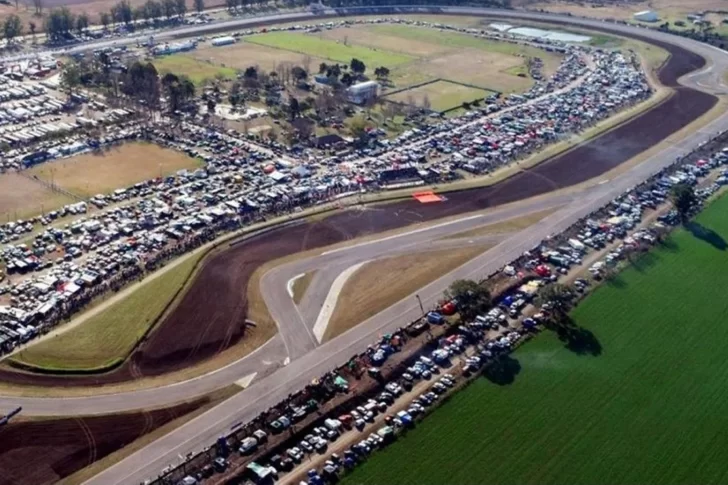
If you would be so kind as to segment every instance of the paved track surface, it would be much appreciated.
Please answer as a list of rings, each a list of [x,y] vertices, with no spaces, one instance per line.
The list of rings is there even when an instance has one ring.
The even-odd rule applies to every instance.
[[[679,77],[705,65],[705,60],[698,55],[658,40],[653,42],[670,51],[671,58],[658,74],[661,84],[675,88],[675,94],[651,111],[622,125],[606,134],[493,186],[448,194],[448,202],[441,204],[424,204],[411,200],[390,204],[377,211],[346,211],[323,220],[270,232],[217,254],[208,260],[181,301],[119,369],[100,375],[61,376],[33,374],[0,369],[0,380],[20,384],[66,386],[96,386],[158,375],[186,368],[225,350],[245,337],[248,302],[243,291],[255,270],[266,262],[291,254],[419,222],[480,210],[542,194],[588,180],[611,169],[666,138],[711,108],[717,100],[714,96],[681,86],[677,81]],[[314,335],[295,331],[301,327],[299,315],[288,306],[286,312],[275,311],[276,321],[286,323],[281,330],[292,360],[315,347]],[[696,81],[706,82],[702,75]],[[285,337],[290,327],[292,336]]]
[[[663,83],[677,88],[677,94],[658,108],[594,141],[490,188],[449,195],[446,203],[417,206],[413,201],[386,205],[387,213],[374,215],[373,211],[343,212],[314,225],[302,224],[280,231],[276,237],[266,235],[244,244],[246,253],[262,242],[284,249],[283,255],[303,249],[331,244],[331,240],[340,240],[404,225],[477,210],[517,200],[583,181],[608,170],[668,136],[714,105],[715,97],[676,84],[678,78],[696,69],[701,70],[680,80],[684,85],[715,93],[726,92],[720,78],[728,63],[722,51],[689,40],[651,31],[587,20],[555,18],[562,22],[642,36],[669,49],[673,55],[659,76]],[[209,381],[227,373],[236,380],[248,374],[254,360],[270,355],[285,355],[281,347],[300,357],[266,377],[257,379],[249,388],[108,469],[85,483],[104,485],[135,483],[156,475],[165,466],[178,461],[177,457],[207,445],[233,424],[250,419],[318,376],[346,360],[351,354],[363,350],[376,335],[399,326],[421,313],[414,298],[406,298],[333,340],[306,352],[310,339],[299,346],[286,341],[287,332],[300,323],[288,320],[289,314],[282,315],[281,335],[251,357],[202,378],[161,389],[122,394],[63,399],[0,398],[0,408],[22,405],[28,414],[81,414],[111,412],[165,400],[169,401],[203,392]],[[490,273],[531,247],[544,237],[566,228],[574,221],[666,166],[716,133],[728,128],[727,114],[687,138],[678,141],[640,165],[604,184],[594,186],[578,194],[578,198],[538,224],[508,239],[469,263],[442,277],[418,291],[425,305],[433,303],[452,280],[465,277],[478,278]],[[442,7],[440,13],[546,20],[553,16],[482,9]],[[255,24],[283,21],[304,21],[306,17],[299,14],[253,20]],[[228,22],[227,30],[246,25],[244,19]],[[661,109],[660,116],[650,120],[649,115]],[[286,246],[282,240],[297,241],[297,245]],[[378,244],[398,244],[395,238]],[[365,245],[352,251],[369,251]],[[706,66],[700,56],[710,60]],[[229,251],[241,251],[234,245]],[[455,233],[468,229],[460,226]],[[167,35],[182,35],[178,31]]]

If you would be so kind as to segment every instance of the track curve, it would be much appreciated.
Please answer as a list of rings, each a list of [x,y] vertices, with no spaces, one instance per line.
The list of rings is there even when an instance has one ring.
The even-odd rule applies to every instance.
[[[235,245],[209,259],[175,309],[162,321],[125,364],[110,372],[98,375],[61,376],[30,373],[5,369],[0,369],[0,381],[24,385],[47,386],[99,386],[155,376],[183,369],[207,359],[237,343],[245,337],[248,302],[245,297],[245,288],[254,271],[263,264],[287,255],[415,223],[484,209],[527,198],[586,181],[613,168],[673,134],[712,108],[718,100],[715,96],[679,83],[681,77],[705,66],[707,62],[700,55],[673,44],[639,35],[632,36],[665,49],[672,55],[657,73],[662,85],[675,89],[675,93],[662,104],[601,136],[493,186],[449,193],[447,203],[423,205],[411,200],[394,203],[377,212],[346,211],[316,222],[280,229]],[[302,351],[290,356],[293,360],[311,347],[303,347]]]
[[[348,332],[304,355],[291,366],[283,367],[268,377],[255,381],[249,388],[108,469],[85,483],[92,485],[108,485],[139,482],[157,474],[164,466],[178,461],[177,457],[207,445],[234,423],[249,420],[307,382],[346,360],[347,356],[366,347],[377,334],[399,325],[417,310],[412,302],[403,300]],[[582,19],[475,8],[441,7],[437,13],[472,15],[556,22],[640,37],[653,43],[669,44],[674,55],[684,56],[685,66],[659,73],[662,81],[677,88],[671,116],[662,115],[662,125],[668,136],[716,103],[711,93],[720,94],[726,90],[720,78],[728,63],[727,53],[690,40],[632,27]],[[594,186],[579,194],[579,199],[531,228],[497,246],[465,267],[458,268],[419,291],[425,304],[436,297],[453,278],[484,275],[508,261],[546,236],[567,227],[575,220],[689,152],[717,132],[728,129],[728,112],[701,129],[679,140],[641,164],[616,177],[607,184]],[[474,210],[525,197],[532,191],[511,184],[520,175],[522,185],[537,187],[539,191],[551,190],[555,181],[547,176],[569,168],[569,173],[557,182],[558,186],[570,185],[593,176],[619,164],[621,158],[644,150],[636,145],[621,146],[624,138],[613,135],[610,143],[617,143],[619,157],[614,156],[614,146],[599,143],[583,154],[592,154],[599,162],[592,163],[581,157],[571,159],[576,165],[559,165],[555,159],[482,192],[469,191],[461,196],[452,195],[447,208],[426,217],[434,218]],[[28,414],[62,414],[77,415],[110,412],[144,406],[149,402],[168,402],[200,392],[204,378],[166,388],[122,394],[59,399],[0,398],[0,406],[22,405]],[[287,229],[300,237],[299,246],[308,233],[306,246],[311,247],[318,232],[342,234],[340,229],[351,227],[347,220],[335,218],[307,228],[297,226]],[[392,218],[400,222],[421,221],[425,215],[413,215],[411,203],[391,204],[399,208]],[[645,120],[639,117],[606,135],[622,130],[623,137],[632,131],[644,129]],[[380,227],[381,219],[364,212],[357,221],[370,230]],[[267,23],[307,20],[311,15],[300,14],[271,17]],[[220,371],[227,374],[231,382],[241,377],[243,361]],[[692,94],[700,110],[693,111],[686,101],[678,102],[681,93]],[[263,236],[252,241],[256,244],[276,242]],[[354,236],[360,229],[351,229],[344,235]],[[361,14],[363,10],[349,9],[349,14]],[[401,7],[396,12],[388,8],[386,13],[405,13]],[[588,148],[586,144],[565,155]],[[229,27],[248,25],[243,20]],[[410,13],[431,12],[430,8]],[[541,180],[551,180],[547,188]],[[674,122],[680,114],[686,117]],[[168,35],[180,35],[180,30]],[[366,12],[378,13],[372,8]],[[340,12],[329,11],[330,16]],[[701,56],[710,62],[700,61]]]

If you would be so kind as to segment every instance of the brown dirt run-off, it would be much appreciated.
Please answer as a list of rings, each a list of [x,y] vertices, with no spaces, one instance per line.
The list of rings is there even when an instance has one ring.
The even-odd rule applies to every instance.
[[[637,37],[670,51],[671,57],[658,73],[661,84],[675,89],[675,94],[658,106],[599,137],[490,187],[448,193],[446,202],[436,204],[423,204],[409,200],[358,210],[342,211],[322,220],[307,222],[275,230],[231,247],[210,257],[181,301],[133,355],[129,362],[113,372],[96,376],[59,376],[37,375],[3,369],[0,373],[0,380],[11,383],[35,385],[80,386],[99,385],[158,375],[188,367],[212,356],[239,342],[244,336],[247,307],[246,292],[248,281],[256,268],[265,263],[297,252],[325,246],[346,240],[411,224],[483,209],[527,198],[586,181],[612,169],[665,139],[711,109],[718,102],[716,97],[676,84],[678,78],[703,66],[706,61],[699,56],[672,45]]]
[[[77,418],[61,418],[11,423],[0,429],[0,485],[51,485],[162,426],[207,404],[207,398],[193,402],[156,410],[123,414]]]

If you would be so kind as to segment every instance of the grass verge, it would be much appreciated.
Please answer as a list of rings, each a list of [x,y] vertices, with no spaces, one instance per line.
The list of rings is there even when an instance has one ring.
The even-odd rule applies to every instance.
[[[323,340],[329,340],[343,333],[428,284],[444,274],[481,254],[491,246],[478,245],[455,249],[423,252],[381,259],[366,264],[353,274],[343,287],[325,333]]]
[[[349,45],[311,35],[287,32],[274,32],[249,36],[245,38],[246,42],[287,50],[344,63],[348,65],[353,58],[361,60],[372,71],[374,67],[385,66],[390,67],[413,61],[413,57],[404,54],[354,45]]]
[[[187,282],[190,281],[204,254],[200,253],[168,271],[82,324],[68,331],[47,339],[23,350],[9,360],[10,365],[43,373],[97,373],[112,369],[122,363],[170,306],[177,295],[182,293]]]
[[[304,297],[305,293],[314,277],[317,271],[312,271],[307,273],[296,279],[293,285],[292,289],[293,295],[293,299],[294,303],[299,304]]]

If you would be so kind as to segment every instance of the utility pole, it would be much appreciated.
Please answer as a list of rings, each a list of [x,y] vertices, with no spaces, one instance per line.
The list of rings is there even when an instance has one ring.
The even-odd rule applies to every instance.
[[[419,304],[422,314],[424,315],[425,313],[422,302],[418,294],[415,295],[415,296]]]

